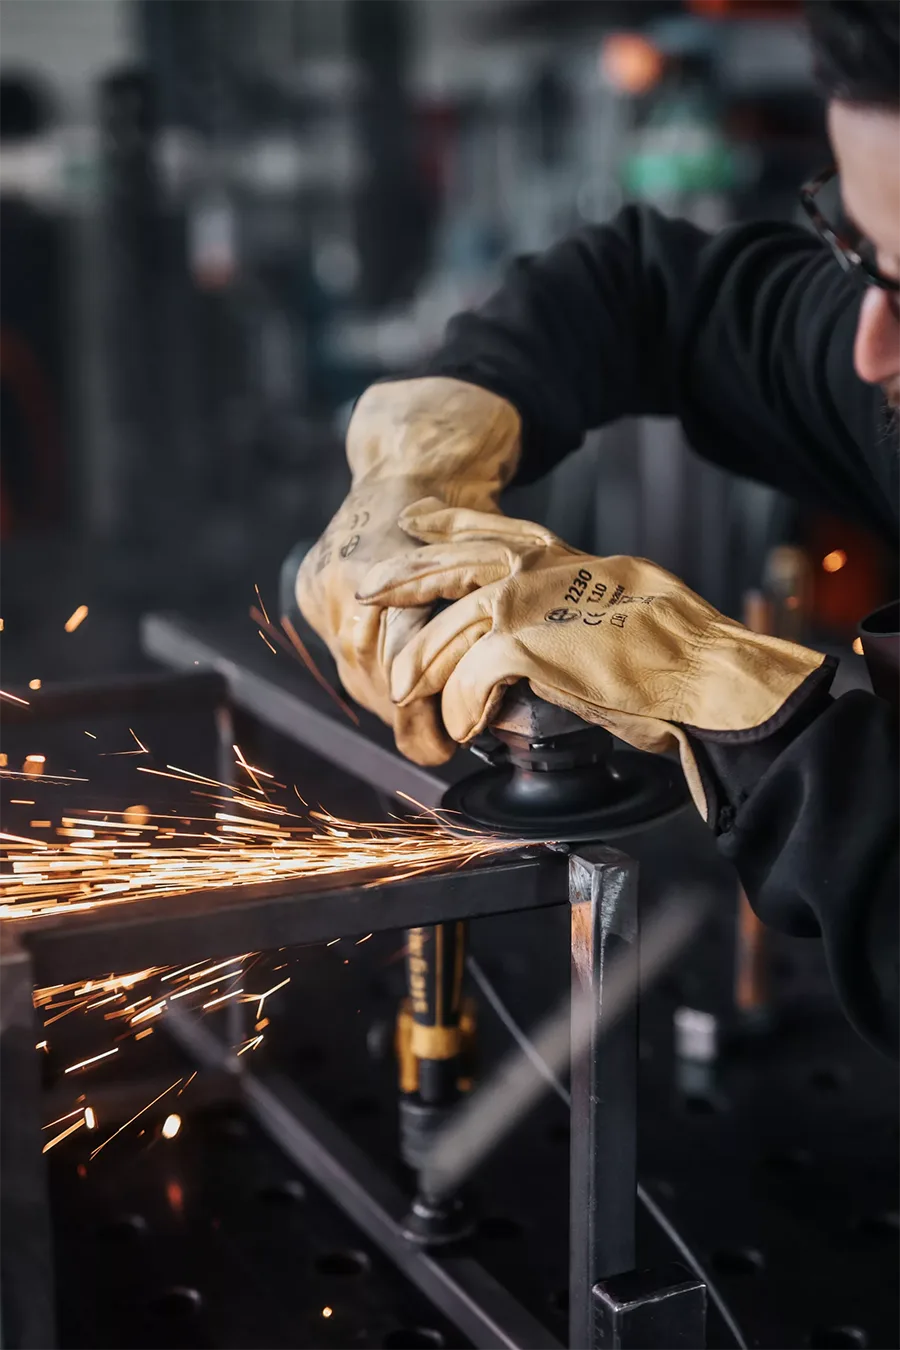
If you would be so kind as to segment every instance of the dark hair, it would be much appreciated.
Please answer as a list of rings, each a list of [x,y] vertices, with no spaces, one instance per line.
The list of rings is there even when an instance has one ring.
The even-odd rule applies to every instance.
[[[895,0],[806,0],[806,15],[811,35],[816,77],[827,98],[858,105],[895,109],[900,108],[900,4]]]

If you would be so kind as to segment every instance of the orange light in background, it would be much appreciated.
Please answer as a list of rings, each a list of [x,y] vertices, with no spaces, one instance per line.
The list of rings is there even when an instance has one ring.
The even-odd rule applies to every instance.
[[[852,649],[855,654],[862,656],[864,655],[864,649],[861,637],[857,637],[853,640]]]
[[[180,1183],[176,1180],[169,1180],[166,1185],[166,1198],[170,1208],[174,1213],[178,1214],[182,1213],[184,1201],[184,1192]]]
[[[150,817],[148,806],[138,804],[127,807],[123,813],[124,820],[131,825],[143,825],[147,823]]]
[[[823,570],[828,573],[834,573],[839,571],[847,564],[847,553],[842,549],[837,549],[829,552],[822,558],[821,565]]]
[[[620,32],[609,35],[603,43],[600,55],[600,72],[609,84],[623,93],[634,95],[645,93],[659,82],[664,68],[664,57],[660,50],[639,33]]]

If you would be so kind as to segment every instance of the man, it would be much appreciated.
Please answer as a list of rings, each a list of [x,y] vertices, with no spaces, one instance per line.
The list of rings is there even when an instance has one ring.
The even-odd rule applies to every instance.
[[[332,648],[348,692],[393,725],[399,749],[421,762],[438,762],[488,722],[507,684],[525,677],[539,694],[609,727],[636,747],[658,751],[677,745],[694,798],[763,919],[796,934],[821,933],[839,999],[854,1025],[875,1045],[891,1050],[897,1039],[898,772],[896,711],[887,700],[857,691],[832,699],[830,662],[800,647],[750,633],[710,608],[676,579],[640,559],[593,559],[575,553],[538,526],[506,519],[496,508],[501,487],[538,477],[580,444],[586,431],[627,415],[678,415],[692,447],[711,461],[861,520],[894,543],[897,537],[900,370],[900,24],[895,0],[813,0],[808,10],[817,70],[826,94],[843,221],[827,218],[828,175],[820,175],[803,198],[820,235],[782,224],[737,225],[714,236],[643,207],[627,207],[613,220],[515,264],[502,287],[480,310],[452,320],[444,346],[413,378],[372,387],[359,400],[347,436],[353,491],[298,574],[297,599],[307,619]],[[428,622],[437,597],[458,601]]]

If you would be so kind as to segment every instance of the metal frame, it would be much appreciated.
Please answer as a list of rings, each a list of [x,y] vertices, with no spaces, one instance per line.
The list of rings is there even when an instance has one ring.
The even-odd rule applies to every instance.
[[[702,1329],[681,1310],[698,1308],[695,1284],[647,1280],[621,1297],[614,1279],[633,1269],[636,1192],[635,1135],[639,938],[637,864],[612,849],[586,846],[571,856],[535,849],[495,864],[400,880],[376,869],[298,881],[131,902],[37,921],[6,921],[1,928],[0,1022],[5,1090],[17,1107],[2,1114],[3,1345],[46,1350],[53,1339],[51,1236],[40,1136],[40,1094],[30,993],[33,984],[94,977],[119,969],[227,956],[234,953],[570,902],[573,995],[588,990],[596,1013],[590,1045],[572,1064],[570,1345],[584,1350],[625,1343],[631,1328],[655,1326],[651,1310],[666,1305],[658,1339],[645,1339],[645,1346],[702,1346]],[[552,1334],[465,1253],[439,1254],[411,1243],[402,1230],[409,1203],[301,1093],[278,1079],[256,1077],[197,1019],[180,1011],[165,1023],[198,1063],[233,1076],[242,1101],[276,1142],[319,1183],[421,1290],[478,1346],[525,1350],[560,1350]],[[351,728],[322,706],[326,696],[298,669],[289,689],[180,623],[150,617],[142,630],[150,653],[190,672],[186,676],[117,683],[117,697],[156,704],[198,699],[215,717],[221,740],[231,742],[231,707],[240,708],[383,791],[403,790],[434,806],[457,771],[440,775],[408,764],[366,728]],[[633,1000],[608,1029],[603,1006],[603,974],[613,957],[633,970]],[[33,708],[55,717],[81,713],[97,689],[59,690]],[[94,706],[109,706],[109,686]]]

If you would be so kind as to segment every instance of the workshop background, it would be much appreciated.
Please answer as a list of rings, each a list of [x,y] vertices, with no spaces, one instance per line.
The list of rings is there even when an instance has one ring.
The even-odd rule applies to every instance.
[[[3,684],[6,689],[153,670],[138,637],[142,613],[173,610],[261,645],[248,612],[259,594],[277,608],[279,566],[291,548],[319,534],[347,489],[342,437],[353,401],[370,381],[397,373],[436,343],[450,314],[489,295],[509,260],[638,199],[711,228],[758,216],[798,220],[797,187],[830,159],[797,5],[696,0],[0,0],[0,356]],[[816,942],[769,938],[765,982],[744,1007],[734,982],[737,887],[697,820],[659,831],[640,850],[645,886],[702,885],[717,893],[715,916],[683,959],[648,996],[642,1013],[640,1176],[712,1273],[750,1346],[897,1346],[897,1075],[841,1022]],[[105,1165],[84,1170],[88,1144],[72,1139],[50,1156],[60,1346],[457,1346],[469,1344],[237,1110],[199,1097],[183,1106],[183,1129],[160,1146],[130,1134]],[[672,569],[719,608],[839,654],[841,688],[867,682],[853,644],[858,618],[890,598],[896,561],[859,529],[697,461],[674,423],[647,418],[604,429],[537,486],[508,493],[507,509],[545,522],[571,543],[600,553],[640,553]],[[296,952],[297,977],[272,1008],[268,1055],[375,1157],[397,1172],[393,1015],[402,991],[401,935],[384,935],[338,959],[320,946]],[[567,1115],[550,1097],[480,1174],[479,1257],[565,1342]],[[526,1027],[555,1002],[569,978],[565,916],[551,912],[475,922],[472,947],[502,998]],[[257,750],[338,815],[383,819],[386,803],[319,759],[299,763],[286,740],[260,734]],[[509,1035],[484,1002],[479,1019],[481,1072],[507,1049]],[[162,1081],[176,1052],[157,1035],[146,1043],[146,1081]],[[645,1215],[639,1243],[649,1262],[675,1254]],[[110,1099],[141,1101],[141,1087],[102,1070]],[[184,764],[206,747],[189,719],[179,732]],[[713,1308],[709,1344],[735,1343]],[[28,826],[5,803],[6,829]]]

